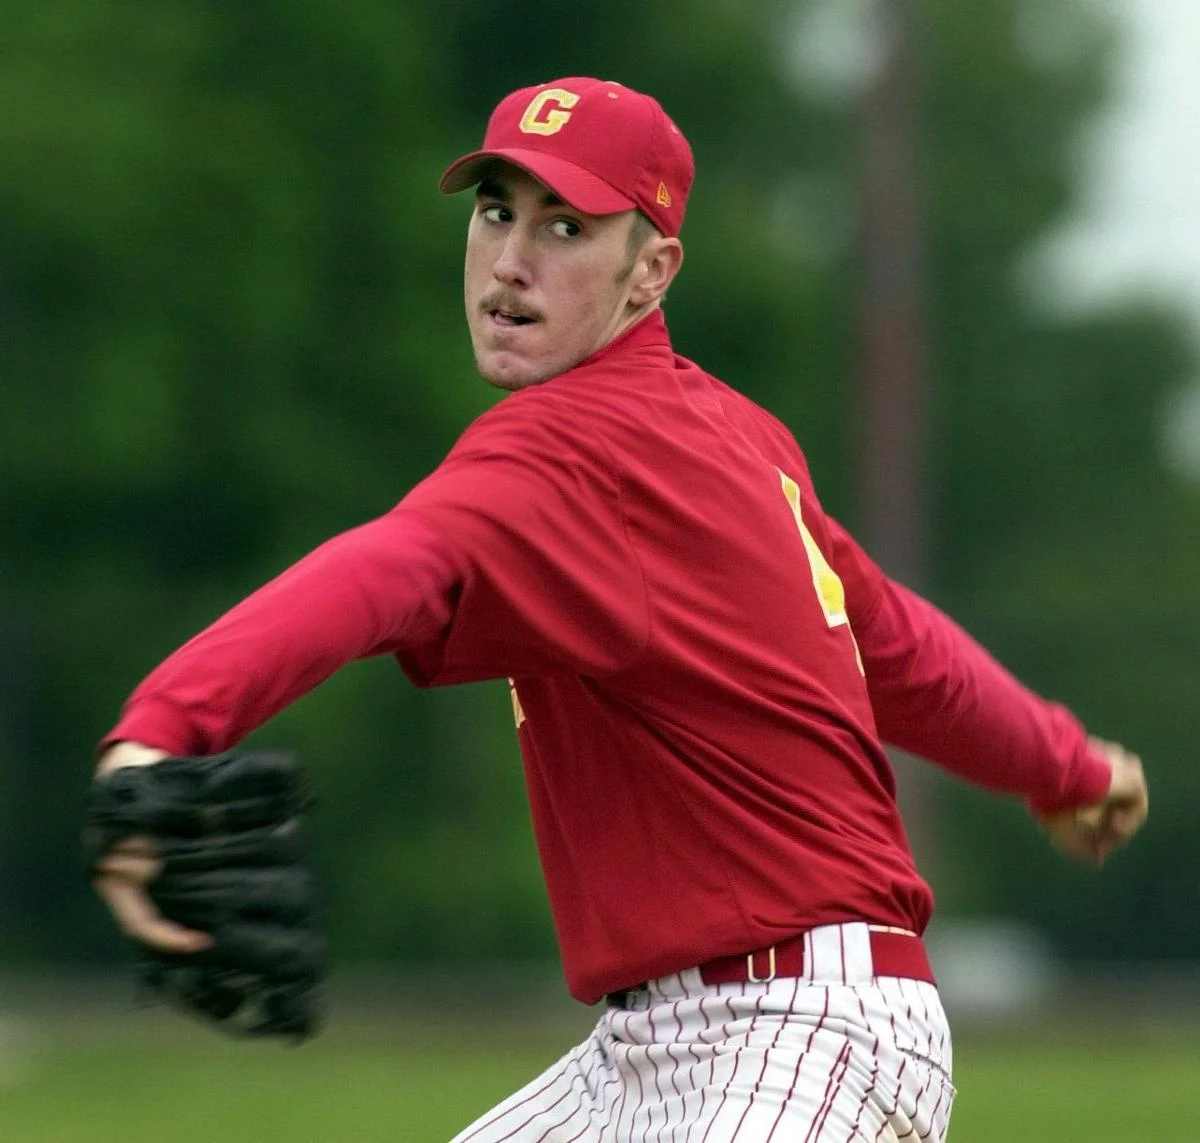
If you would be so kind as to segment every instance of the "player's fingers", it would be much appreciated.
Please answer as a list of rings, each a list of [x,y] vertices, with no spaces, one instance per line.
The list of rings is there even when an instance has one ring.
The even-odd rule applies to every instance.
[[[155,853],[154,841],[149,837],[144,835],[130,835],[114,843],[108,853],[115,854],[126,854],[153,857]]]
[[[161,916],[139,883],[115,873],[105,873],[94,878],[95,889],[105,901],[121,929],[131,939],[163,953],[187,954],[200,951],[212,944],[212,938],[206,934],[187,929]]]
[[[115,851],[95,863],[95,870],[98,875],[107,875],[135,885],[145,885],[161,872],[162,863],[159,859],[149,856]]]
[[[1112,799],[1108,815],[1108,823],[1112,831],[1123,841],[1129,840],[1141,827],[1147,818],[1149,805],[1146,785],[1140,765],[1135,763],[1126,774],[1121,792]]]
[[[1084,821],[1074,814],[1068,812],[1043,819],[1042,824],[1051,839],[1059,849],[1071,857],[1096,864],[1101,864],[1105,856],[1103,842],[1095,826]]]
[[[1102,866],[1108,857],[1112,847],[1103,837],[1092,832],[1084,835],[1080,843],[1080,852],[1076,855],[1098,867]]]
[[[1097,854],[1097,864],[1102,864],[1107,857],[1130,842],[1143,823],[1146,817],[1144,806],[1118,804],[1108,808],[1101,826],[1094,832],[1094,842]]]
[[[1108,815],[1107,830],[1108,836],[1117,844],[1124,844],[1132,839],[1143,823],[1146,815],[1144,808],[1140,805],[1114,806]]]
[[[94,860],[92,868],[94,873],[116,875],[140,884],[146,884],[162,871],[162,862],[158,859],[152,839],[143,835],[132,835],[118,840],[103,856]]]

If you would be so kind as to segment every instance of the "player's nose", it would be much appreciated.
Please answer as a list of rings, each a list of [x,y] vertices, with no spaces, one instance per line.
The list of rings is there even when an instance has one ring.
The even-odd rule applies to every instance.
[[[507,285],[527,286],[531,283],[533,274],[532,265],[532,245],[529,239],[518,226],[511,226],[508,231],[493,263],[493,275],[499,281]]]

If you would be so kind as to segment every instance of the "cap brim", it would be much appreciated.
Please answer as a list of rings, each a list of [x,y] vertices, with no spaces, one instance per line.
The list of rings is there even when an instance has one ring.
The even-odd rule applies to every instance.
[[[526,171],[546,186],[567,204],[584,213],[596,215],[614,214],[634,209],[637,204],[585,168],[539,151],[514,148],[476,151],[460,158],[445,171],[439,185],[442,192],[448,194],[456,193],[474,186],[483,178],[490,164],[498,160],[514,164]]]

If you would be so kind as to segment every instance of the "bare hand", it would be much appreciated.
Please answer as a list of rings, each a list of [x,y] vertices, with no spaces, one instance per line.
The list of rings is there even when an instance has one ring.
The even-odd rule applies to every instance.
[[[161,872],[161,862],[155,855],[152,840],[146,837],[135,836],[124,839],[96,863],[92,884],[98,894],[106,903],[120,928],[131,940],[161,952],[181,954],[197,952],[211,945],[212,939],[207,934],[190,930],[164,918],[155,907],[145,887]],[[132,742],[120,742],[109,748],[101,758],[97,770],[97,777],[102,778],[125,766],[151,765],[167,757],[167,752]]]
[[[1042,825],[1056,845],[1069,855],[1101,865],[1113,851],[1128,843],[1144,823],[1148,813],[1148,791],[1140,759],[1118,744],[1092,737],[1088,740],[1093,753],[1107,761],[1113,773],[1106,798],[1097,803],[1041,818]]]

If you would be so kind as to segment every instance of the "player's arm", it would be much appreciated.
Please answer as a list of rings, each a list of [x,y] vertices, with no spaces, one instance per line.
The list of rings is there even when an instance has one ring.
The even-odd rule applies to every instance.
[[[458,577],[435,534],[418,519],[394,513],[331,540],[250,597],[166,659],[134,690],[118,723],[102,742],[96,776],[102,778],[123,767],[152,765],[172,755],[213,754],[226,749],[341,666],[357,658],[420,645],[437,637],[450,620]],[[188,954],[206,947],[211,938],[163,918],[154,907],[145,888],[158,874],[161,864],[147,838],[132,837],[117,844],[95,867],[94,886],[130,939],[162,952]]]
[[[332,539],[251,595],[167,658],[132,692],[119,721],[102,742],[102,766],[113,766],[112,745],[126,742],[177,755],[213,754],[229,748],[344,665],[357,659],[419,646],[438,637],[450,623],[459,576],[437,532],[412,513],[396,511]],[[130,747],[123,757],[145,757]]]
[[[1131,838],[1147,815],[1147,794],[1140,761],[1122,747],[1090,736],[1063,705],[1046,701],[1025,687],[957,624],[928,601],[884,576],[843,529],[829,520],[833,564],[845,585],[851,624],[859,644],[877,728],[883,740],[925,758],[978,785],[1023,796],[1058,845],[1074,855],[1098,861]]]

